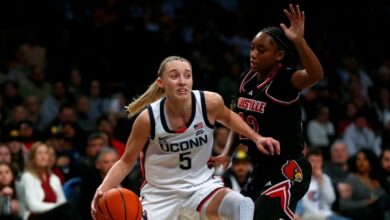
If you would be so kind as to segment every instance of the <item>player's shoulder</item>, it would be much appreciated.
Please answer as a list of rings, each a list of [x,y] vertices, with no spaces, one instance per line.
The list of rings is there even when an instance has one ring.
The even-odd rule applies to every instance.
[[[218,105],[222,103],[223,105],[223,99],[221,95],[215,92],[209,91],[204,91],[204,93],[206,105]]]
[[[150,113],[148,108],[145,109],[137,115],[135,117],[137,118],[134,118],[134,124],[137,124],[142,126],[147,125],[151,124],[150,123]]]

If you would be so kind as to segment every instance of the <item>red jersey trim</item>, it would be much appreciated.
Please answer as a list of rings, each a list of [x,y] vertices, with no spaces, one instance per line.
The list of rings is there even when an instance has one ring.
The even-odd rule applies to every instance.
[[[262,193],[261,195],[265,195],[271,198],[280,198],[280,204],[285,213],[291,220],[294,218],[294,214],[290,208],[289,206],[290,204],[290,198],[291,196],[290,191],[291,185],[290,180],[286,180],[286,181],[281,182],[271,187]]]

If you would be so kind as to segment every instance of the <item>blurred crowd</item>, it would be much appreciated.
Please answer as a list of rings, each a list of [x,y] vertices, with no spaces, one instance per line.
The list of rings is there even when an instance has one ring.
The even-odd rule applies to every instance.
[[[180,55],[192,61],[194,75],[194,89],[206,89],[220,93],[228,106],[237,86],[237,78],[248,66],[251,37],[264,26],[277,25],[285,20],[282,10],[287,5],[280,1],[265,2],[260,1],[216,0],[203,1],[183,0],[134,1],[112,0],[56,0],[36,1],[19,0],[0,2],[0,219],[51,219],[55,216],[77,219],[90,219],[90,202],[95,190],[113,164],[123,154],[132,123],[126,116],[124,106],[156,79],[158,62],[167,55]],[[329,2],[291,1],[301,5],[308,18],[305,37],[321,60],[325,73],[325,79],[315,86],[301,92],[303,123],[307,145],[306,155],[313,167],[312,185],[297,210],[297,219],[360,219],[389,219],[390,167],[390,57],[389,34],[382,30],[390,21],[390,3],[382,1],[368,5],[355,2],[353,6],[335,8]],[[228,186],[238,190],[245,185],[251,170],[250,157],[240,147],[232,159],[231,166],[223,175]],[[121,184],[137,193],[142,182],[140,171],[137,165]],[[218,126],[215,132],[214,154],[221,153],[228,134],[227,128]]]

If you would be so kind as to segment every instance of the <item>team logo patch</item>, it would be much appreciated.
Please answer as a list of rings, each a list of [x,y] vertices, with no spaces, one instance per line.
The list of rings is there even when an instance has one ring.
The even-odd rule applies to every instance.
[[[200,130],[196,131],[196,136],[200,135],[204,133],[204,130]]]
[[[303,178],[303,175],[302,170],[298,164],[295,160],[289,160],[282,166],[281,170],[283,175],[292,182],[298,181],[296,182],[301,182]]]

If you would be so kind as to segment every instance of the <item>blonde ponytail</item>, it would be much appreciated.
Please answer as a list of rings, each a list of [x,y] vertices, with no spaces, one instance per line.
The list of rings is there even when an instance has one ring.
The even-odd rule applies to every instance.
[[[136,98],[127,106],[128,116],[129,117],[131,117],[135,115],[141,111],[148,105],[153,102],[165,96],[165,92],[164,89],[158,87],[156,80],[155,82],[150,85],[146,92],[137,98]]]

